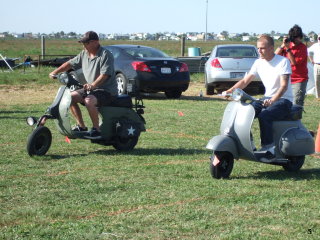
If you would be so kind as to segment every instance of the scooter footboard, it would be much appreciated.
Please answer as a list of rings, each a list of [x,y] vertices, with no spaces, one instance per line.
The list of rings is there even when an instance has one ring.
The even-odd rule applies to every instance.
[[[215,151],[223,151],[230,152],[233,156],[235,159],[239,159],[239,156],[236,144],[233,139],[228,136],[224,135],[219,135],[217,136],[216,136],[211,139],[210,140],[206,146],[206,148]]]

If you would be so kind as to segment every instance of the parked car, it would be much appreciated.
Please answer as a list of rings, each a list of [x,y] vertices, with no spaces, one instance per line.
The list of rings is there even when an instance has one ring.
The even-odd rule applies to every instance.
[[[206,95],[213,95],[215,91],[220,92],[225,90],[231,87],[238,81],[244,77],[249,71],[255,60],[259,58],[259,55],[257,49],[254,45],[242,44],[228,44],[224,45],[219,45],[215,46],[211,53],[211,54],[205,65],[205,79]],[[254,81],[249,84],[248,88],[252,88],[260,92],[264,92],[264,88],[262,83],[259,78],[255,78]]]
[[[118,83],[119,94],[123,94],[133,92],[135,88],[142,92],[151,93],[160,92],[164,92],[167,98],[179,98],[183,92],[187,90],[190,82],[190,76],[187,64],[181,62],[167,55],[158,49],[150,47],[138,45],[110,45],[108,46],[103,46],[113,54],[116,75],[116,79]]]

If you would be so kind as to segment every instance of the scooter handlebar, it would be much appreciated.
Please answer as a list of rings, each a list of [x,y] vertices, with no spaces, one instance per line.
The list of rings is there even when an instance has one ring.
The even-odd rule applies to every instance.
[[[225,91],[224,91],[220,94],[218,94],[218,96],[227,97],[231,97],[232,95],[232,93],[228,93]]]
[[[58,77],[58,75],[56,74],[51,74],[50,72],[49,76],[53,79],[57,79]]]

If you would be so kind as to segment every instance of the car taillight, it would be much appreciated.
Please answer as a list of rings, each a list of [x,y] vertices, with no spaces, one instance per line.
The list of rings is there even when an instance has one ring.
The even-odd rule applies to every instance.
[[[179,72],[188,72],[189,71],[188,66],[186,63],[182,63],[180,67]]]
[[[134,69],[134,70],[138,71],[147,72],[151,72],[150,68],[147,66],[145,62],[139,61],[135,61],[131,63]]]
[[[211,61],[211,66],[215,68],[222,68],[222,67],[218,59],[216,58]]]

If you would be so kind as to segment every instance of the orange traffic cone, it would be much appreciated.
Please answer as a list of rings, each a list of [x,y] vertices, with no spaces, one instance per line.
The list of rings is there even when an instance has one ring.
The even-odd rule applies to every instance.
[[[315,144],[315,152],[320,153],[320,124],[319,124],[316,137]]]

